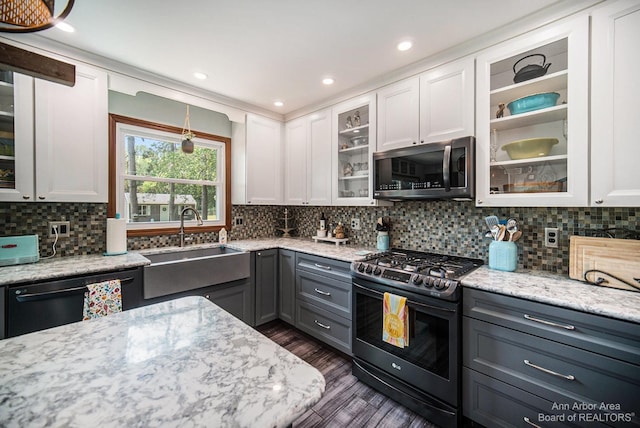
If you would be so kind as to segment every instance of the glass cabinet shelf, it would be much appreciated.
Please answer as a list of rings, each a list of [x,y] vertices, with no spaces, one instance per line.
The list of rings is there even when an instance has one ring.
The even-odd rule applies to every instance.
[[[533,158],[515,160],[501,161],[491,162],[490,165],[491,167],[498,166],[507,166],[522,165],[536,163],[549,162],[561,160],[565,160],[569,157],[566,155],[555,155],[553,156],[548,156]]]
[[[498,119],[492,119],[490,122],[491,129],[500,130],[510,129],[553,122],[567,119],[567,114],[568,108],[567,104],[563,104],[547,108],[505,117]]]

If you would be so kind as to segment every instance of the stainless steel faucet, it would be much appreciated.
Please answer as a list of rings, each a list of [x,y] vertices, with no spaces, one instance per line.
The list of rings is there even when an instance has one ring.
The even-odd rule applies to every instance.
[[[195,208],[191,207],[185,207],[180,214],[180,228],[178,233],[180,240],[180,247],[183,247],[185,239],[184,238],[185,233],[184,230],[184,217],[186,212],[190,210],[193,211],[197,219],[197,225],[199,226],[203,225],[203,221],[199,212]]]

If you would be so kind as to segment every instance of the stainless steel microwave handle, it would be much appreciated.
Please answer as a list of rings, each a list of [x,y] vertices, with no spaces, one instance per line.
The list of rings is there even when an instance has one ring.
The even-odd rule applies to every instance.
[[[429,305],[422,303],[413,301],[407,299],[407,303],[409,303],[429,309],[437,310],[445,312],[456,312],[455,309],[448,308]],[[372,289],[367,287],[362,286],[356,283],[353,283],[354,286],[368,292],[376,294],[384,297],[384,293]]]
[[[450,175],[450,170],[451,152],[452,148],[450,144],[449,144],[444,147],[443,166],[443,180],[445,188],[445,191],[449,192],[451,190]]]

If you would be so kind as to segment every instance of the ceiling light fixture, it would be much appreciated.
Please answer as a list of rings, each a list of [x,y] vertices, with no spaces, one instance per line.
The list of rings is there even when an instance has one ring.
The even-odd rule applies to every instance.
[[[71,11],[75,0],[67,0],[66,5],[60,14],[54,18],[54,6],[55,0],[24,0],[20,1],[12,0],[0,0],[0,32],[19,33],[23,33],[34,32],[50,28],[61,22]]]
[[[208,75],[204,73],[200,72],[194,72],[193,75],[196,78],[200,80],[204,80],[208,78]]]
[[[336,81],[333,78],[329,77],[322,79],[322,83],[325,85],[331,85]]]
[[[412,42],[408,40],[400,42],[397,46],[397,49],[401,51],[406,51],[412,48]]]
[[[192,140],[196,135],[191,131],[190,125],[189,104],[186,107],[186,114],[185,121],[183,126],[181,148],[183,152],[188,154],[193,153],[194,149],[194,144]]]
[[[285,104],[281,101],[276,101],[272,104],[275,104],[273,105],[277,107],[281,107]]]

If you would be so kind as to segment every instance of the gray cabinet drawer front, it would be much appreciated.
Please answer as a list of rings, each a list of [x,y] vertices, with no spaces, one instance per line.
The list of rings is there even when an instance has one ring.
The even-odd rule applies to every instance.
[[[350,263],[336,260],[328,258],[301,253],[297,253],[297,269],[320,274],[324,276],[338,280],[347,281],[351,281]]]
[[[564,426],[575,427],[580,426],[596,428],[606,426],[598,422],[592,421],[579,421],[577,416],[575,422],[569,422],[575,412],[571,410],[554,409],[554,403],[490,377],[463,367],[462,376],[463,412],[464,416],[486,427],[512,427],[533,428],[532,423],[540,427]]]
[[[609,318],[522,299],[468,288],[463,288],[463,313],[467,316],[528,333],[635,364],[640,366],[640,325],[633,323]]]
[[[314,273],[298,270],[296,276],[297,298],[303,300],[310,302],[322,308],[351,320],[351,282],[347,283],[330,278]]]
[[[593,353],[467,317],[463,317],[463,329],[465,337],[465,345],[463,349],[463,365],[477,371],[554,402],[572,405],[574,402],[620,404],[622,413],[637,411],[637,398],[640,394],[640,368],[634,365]],[[636,416],[635,423],[640,422]]]
[[[351,321],[313,305],[308,303],[299,301],[297,305],[296,316],[296,327],[341,351],[347,354],[351,355]]]

